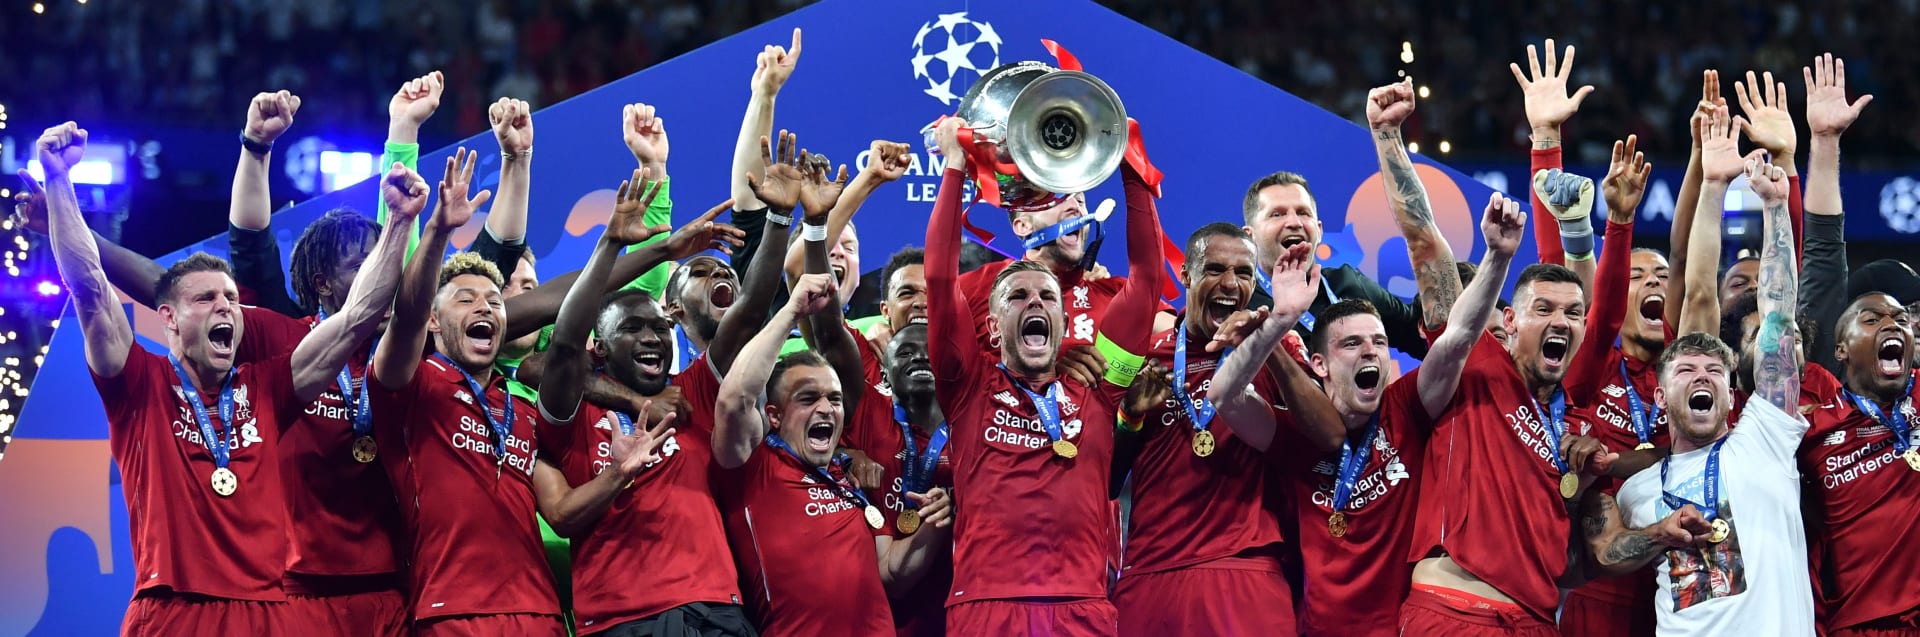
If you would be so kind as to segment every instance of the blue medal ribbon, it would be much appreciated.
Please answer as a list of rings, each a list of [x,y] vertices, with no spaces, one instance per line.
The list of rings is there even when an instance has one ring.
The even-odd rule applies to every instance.
[[[676,369],[682,371],[686,370],[701,353],[687,336],[683,327],[676,326],[674,333],[677,343],[676,351],[678,358]]]
[[[933,433],[924,452],[918,452],[907,412],[897,403],[894,407],[894,417],[902,432],[907,459],[903,466],[902,493],[924,493],[932,487],[938,461],[948,441],[950,431],[947,423],[942,422]],[[904,501],[908,508],[918,509],[918,504],[908,499]]]
[[[336,379],[343,399],[350,413],[349,418],[355,437],[370,435],[372,426],[372,416],[368,389],[365,385],[365,372],[362,376],[360,389],[356,394],[354,380],[350,372],[350,364],[343,366]],[[380,338],[376,336],[371,343],[366,369],[370,371]],[[317,311],[317,318],[321,323],[329,317],[323,307]]]
[[[1720,479],[1720,471],[1719,454],[1728,437],[1723,436],[1710,447],[1706,463],[1703,487],[1703,499],[1710,504],[1705,505],[1683,498],[1667,490],[1668,473],[1672,458],[1671,454],[1662,460],[1661,469],[1662,497],[1663,502],[1669,509],[1676,510],[1687,504],[1693,504],[1707,522],[1712,522],[1717,516],[1718,491]]]
[[[1548,439],[1548,446],[1554,466],[1563,474],[1568,472],[1569,468],[1559,449],[1560,441],[1564,434],[1566,406],[1566,398],[1563,389],[1556,387],[1549,404],[1551,412],[1542,409],[1537,399],[1529,395],[1535,409],[1535,416],[1540,421]]]
[[[1350,439],[1344,440],[1332,507],[1335,512],[1344,511],[1350,501],[1360,475],[1370,457],[1372,448],[1379,431],[1379,415],[1377,411],[1371,418],[1366,433],[1358,447],[1353,446]]]
[[[181,383],[187,401],[191,406],[205,446],[212,456],[217,468],[224,469],[229,466],[231,449],[228,436],[233,432],[234,404],[234,381],[236,374],[230,369],[226,375],[219,396],[219,413],[222,426],[217,431],[191,378],[178,359],[169,353],[168,357]]]
[[[1187,389],[1187,324],[1183,316],[1179,325],[1174,354],[1173,387],[1186,415],[1195,431],[1205,431],[1216,414],[1216,407],[1208,400],[1196,400]],[[1220,354],[1219,359],[1223,360],[1232,353],[1234,347],[1228,347]]]
[[[1843,393],[1853,402],[1856,409],[1866,415],[1873,421],[1889,428],[1894,435],[1894,447],[1897,452],[1904,453],[1910,448],[1911,443],[1909,438],[1910,426],[1906,411],[1911,407],[1914,384],[1914,377],[1910,375],[1909,380],[1902,394],[1903,398],[1893,406],[1891,417],[1884,413],[1871,399],[1844,388]]]
[[[1041,423],[1050,440],[1056,442],[1063,439],[1059,401],[1060,383],[1056,381],[1048,386],[1046,394],[1040,394],[1027,389],[1002,363],[998,366],[1007,375],[1012,385],[1028,396],[1035,406]]]
[[[616,411],[609,412],[614,416],[622,435],[630,436],[634,435],[635,429],[633,419],[623,412]]]
[[[510,393],[502,392],[505,400],[504,413],[504,424],[495,418],[488,404],[485,389],[467,372],[443,354],[436,352],[434,355],[451,368],[459,372],[471,390],[479,407],[489,426],[497,464],[503,464],[506,456],[506,442],[513,438],[511,430],[514,420],[514,402]]]
[[[1626,363],[1623,359],[1620,364],[1621,380],[1629,406],[1632,423],[1640,444],[1651,444],[1654,424],[1661,415],[1661,408],[1656,404],[1650,411],[1635,388],[1627,369]]]
[[[801,466],[808,475],[834,491],[843,498],[855,504],[857,509],[863,510],[870,505],[865,494],[834,479],[824,467],[815,466],[805,460],[782,438],[777,433],[769,432],[765,438],[765,444],[784,453]],[[845,455],[836,455],[830,463],[838,467],[849,461]]]
[[[1028,250],[1036,249],[1052,243],[1064,236],[1077,232],[1082,228],[1091,225],[1098,224],[1100,220],[1093,214],[1083,214],[1048,227],[1037,230],[1023,239],[1023,247]]]
[[[1270,299],[1274,298],[1272,281],[1270,273],[1260,267],[1255,267],[1254,271],[1257,283]],[[1310,332],[1315,329],[1316,320],[1311,311],[1305,311],[1296,322]],[[1340,298],[1333,292],[1329,280],[1322,274],[1322,288],[1328,299],[1329,305],[1339,302]]]

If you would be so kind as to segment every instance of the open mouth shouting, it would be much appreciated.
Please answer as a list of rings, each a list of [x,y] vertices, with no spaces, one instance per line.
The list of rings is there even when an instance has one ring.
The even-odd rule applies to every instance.
[[[1368,362],[1362,365],[1355,373],[1353,379],[1356,388],[1364,396],[1373,396],[1381,386],[1384,377],[1380,364]]]
[[[467,325],[463,333],[468,342],[468,346],[476,353],[484,356],[493,354],[495,349],[495,339],[498,328],[492,319],[483,318]]]
[[[1895,378],[1902,377],[1910,373],[1907,337],[1896,330],[1892,330],[1883,335],[1876,350],[1877,369],[1884,377]]]
[[[1643,299],[1639,308],[1640,317],[1652,327],[1657,328],[1663,328],[1665,305],[1665,296],[1658,294],[1650,294]]]
[[[1018,332],[1018,344],[1023,351],[1034,352],[1044,352],[1049,349],[1051,338],[1051,327],[1047,317],[1039,315],[1030,315],[1021,320]]]
[[[230,321],[213,324],[208,330],[207,337],[210,350],[217,356],[223,358],[230,358],[234,351],[234,326]]]
[[[1559,334],[1549,334],[1542,342],[1540,349],[1541,359],[1551,368],[1560,369],[1564,367],[1571,353],[1569,336]]]
[[[735,285],[727,281],[719,281],[714,283],[709,294],[709,303],[717,312],[732,307],[737,297]]]
[[[1234,313],[1240,310],[1244,305],[1244,301],[1236,296],[1216,296],[1205,305],[1204,310],[1205,314],[1204,318],[1210,325],[1217,329]]]
[[[817,417],[807,426],[806,437],[806,443],[810,451],[821,453],[830,453],[834,451],[834,427],[831,421],[823,417]]]
[[[1698,388],[1688,395],[1687,406],[1692,416],[1701,417],[1711,416],[1715,405],[1714,396],[1710,390],[1703,388]]]
[[[657,350],[642,350],[636,352],[633,357],[638,372],[643,376],[649,378],[656,378],[665,374],[667,370],[663,353]]]
[[[1288,232],[1280,236],[1280,243],[1282,248],[1289,249],[1296,245],[1306,243],[1310,241],[1310,237],[1304,232]]]

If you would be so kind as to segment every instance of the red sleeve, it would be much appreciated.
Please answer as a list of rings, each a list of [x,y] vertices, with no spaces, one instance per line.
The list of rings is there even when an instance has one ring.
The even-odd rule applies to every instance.
[[[154,377],[160,375],[164,364],[157,362],[163,358],[146,350],[136,339],[130,346],[126,360],[119,375],[111,377],[102,377],[88,366],[90,375],[102,401],[109,427],[121,426],[130,422],[125,415],[138,409],[152,396],[148,389],[153,383],[166,384],[165,380],[157,381]]]
[[[1534,174],[1542,170],[1563,168],[1562,146],[1546,149],[1531,149],[1531,166],[1522,187],[1528,192],[1533,213],[1533,223],[1539,261],[1543,263],[1564,264],[1565,256],[1559,234],[1558,221],[1533,189],[1531,183]]]
[[[1633,223],[1618,224],[1608,221],[1600,258],[1596,266],[1595,290],[1584,337],[1563,385],[1568,395],[1578,404],[1583,398],[1592,396],[1607,373],[1605,363],[1622,326],[1627,310],[1627,296],[1630,277]]]
[[[1800,178],[1797,174],[1789,177],[1789,194],[1788,201],[1792,234],[1794,239],[1796,266],[1802,265],[1804,249],[1805,225],[1803,199]]]
[[[703,353],[672,379],[673,384],[681,388],[683,398],[687,401],[692,418],[676,419],[677,427],[704,436],[711,437],[716,410],[720,381],[707,354]]]
[[[1125,283],[1101,319],[1101,332],[1116,345],[1129,352],[1144,353],[1151,344],[1154,321],[1161,303],[1159,293],[1165,283],[1165,273],[1160,224],[1151,188],[1131,166],[1123,163],[1122,170],[1127,210],[1126,228],[1128,248],[1129,272]],[[930,277],[929,286],[935,285]]]
[[[244,306],[241,312],[243,325],[240,340],[235,353],[235,364],[262,362],[275,356],[291,353],[305,336],[312,331],[312,326],[304,320],[286,316],[262,307]]]
[[[292,367],[291,361],[292,351],[288,350],[265,360],[249,364],[251,378],[247,380],[257,396],[268,398],[274,407],[274,420],[279,430],[283,431],[300,421],[298,414],[308,406],[298,401],[293,388]]]
[[[962,295],[957,285],[961,240],[961,199],[964,174],[950,165],[944,173],[927,228],[925,263],[925,276],[929,292],[928,307],[929,352],[931,361],[942,386],[951,386],[968,378],[979,348],[974,330],[974,322],[968,311],[967,299]]]
[[[964,298],[967,312],[972,318],[971,326],[976,344],[984,352],[991,357],[997,358],[999,354],[991,338],[991,328],[992,316],[989,305],[993,279],[983,276],[984,272],[979,269],[960,276],[956,280],[961,293]]]

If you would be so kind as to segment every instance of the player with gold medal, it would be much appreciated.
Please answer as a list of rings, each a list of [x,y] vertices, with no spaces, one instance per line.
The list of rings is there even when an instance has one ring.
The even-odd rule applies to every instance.
[[[1056,380],[1049,384],[1044,394],[1035,392],[1029,389],[1015,378],[1004,363],[999,365],[1002,371],[1033,403],[1042,425],[1051,442],[1051,448],[1055,455],[1064,459],[1073,459],[1079,454],[1078,447],[1072,442],[1066,439],[1062,427],[1062,417],[1060,401],[1060,382]]]
[[[905,408],[897,404],[894,407],[894,419],[901,428],[906,456],[903,466],[901,491],[903,496],[908,493],[927,493],[932,489],[939,460],[947,444],[950,431],[947,422],[941,422],[931,436],[924,452],[917,451],[912,424]],[[903,534],[911,535],[920,528],[922,521],[917,503],[908,497],[903,503],[904,508],[896,518],[896,528]]]
[[[1870,398],[1843,387],[1841,392],[1854,406],[1861,413],[1876,423],[1886,427],[1893,436],[1892,443],[1894,449],[1911,470],[1920,471],[1920,450],[1913,449],[1910,438],[1911,428],[1908,416],[1912,408],[1914,383],[1914,376],[1909,372],[1906,387],[1900,394],[1902,398],[1896,403],[1892,405],[1891,414],[1883,413],[1882,409]]]
[[[1211,455],[1215,450],[1217,441],[1214,435],[1208,428],[1216,413],[1216,406],[1202,397],[1198,399],[1187,389],[1187,322],[1183,320],[1179,323],[1175,340],[1174,362],[1172,387],[1178,400],[1194,431],[1191,444],[1193,453],[1203,458]],[[1220,360],[1230,355],[1234,348],[1229,346],[1219,354]]]
[[[1711,534],[1706,538],[1709,543],[1718,544],[1728,539],[1732,531],[1730,521],[1719,517],[1718,505],[1720,490],[1720,453],[1727,439],[1724,435],[1710,447],[1705,466],[1705,474],[1702,479],[1702,501],[1696,502],[1674,494],[1674,486],[1668,482],[1668,473],[1671,463],[1671,455],[1661,460],[1662,501],[1668,508],[1676,510],[1691,504],[1711,526]]]
[[[1357,487],[1359,477],[1371,458],[1375,440],[1379,433],[1379,414],[1377,410],[1371,417],[1360,443],[1356,446],[1350,438],[1343,442],[1331,508],[1335,511],[1328,517],[1328,530],[1331,536],[1337,539],[1345,537],[1349,529],[1348,521],[1345,511]]]

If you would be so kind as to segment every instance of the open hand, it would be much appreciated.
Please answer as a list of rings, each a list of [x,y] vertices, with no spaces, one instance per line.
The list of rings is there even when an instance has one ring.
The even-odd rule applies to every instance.
[[[438,229],[447,232],[460,228],[470,221],[479,207],[492,197],[491,191],[481,190],[471,199],[466,198],[471,186],[478,152],[460,147],[455,155],[448,158],[445,171],[438,187],[439,199],[433,217],[433,222]]]
[[[798,205],[806,177],[800,167],[795,151],[797,140],[795,135],[783,129],[779,135],[779,152],[776,156],[767,137],[761,137],[762,160],[767,169],[761,176],[750,172],[746,176],[749,185],[755,195],[777,213],[786,214]]]
[[[1481,228],[1489,251],[1511,258],[1524,237],[1526,215],[1520,209],[1520,203],[1496,192],[1491,196],[1483,214]]]
[[[670,259],[677,261],[688,258],[708,249],[714,249],[730,256],[734,248],[744,245],[745,232],[731,225],[715,221],[718,215],[733,206],[733,201],[729,199],[718,204],[687,224],[672,233],[667,240]]]
[[[1745,118],[1740,127],[1751,142],[1779,157],[1793,157],[1797,147],[1797,137],[1792,118],[1787,109],[1787,97],[1785,81],[1776,83],[1770,71],[1763,74],[1764,84],[1757,84],[1755,74],[1748,70],[1745,83],[1735,81],[1735,93]]]
[[[1735,123],[1743,121],[1738,117],[1729,119],[1725,107],[1714,107],[1703,129],[1701,168],[1704,179],[1725,182],[1730,181],[1742,172],[1743,166],[1737,143],[1740,127]]]
[[[1709,69],[1703,72],[1702,96],[1689,120],[1689,125],[1692,137],[1692,150],[1699,151],[1702,146],[1705,127],[1716,107],[1724,109],[1727,101],[1722,96],[1717,70]]]
[[[245,130],[245,136],[253,141],[262,144],[272,144],[290,127],[301,102],[300,98],[285,90],[276,92],[256,94],[249,105]]]
[[[1576,49],[1570,45],[1566,47],[1564,57],[1556,61],[1556,47],[1553,39],[1546,39],[1545,45],[1544,67],[1534,45],[1528,45],[1527,52],[1530,74],[1524,74],[1517,63],[1510,63],[1510,69],[1523,91],[1525,111],[1531,128],[1557,128],[1576,112],[1584,100],[1594,89],[1591,85],[1582,86],[1569,97],[1567,90],[1567,82]]]
[[[527,101],[502,97],[489,107],[488,114],[491,126],[502,152],[508,154],[517,154],[533,149],[533,126],[531,120],[531,107]]]
[[[381,184],[381,195],[389,210],[390,223],[400,222],[409,224],[424,210],[430,191],[427,184],[421,176],[401,163],[395,162],[388,173],[383,178]]]
[[[1305,314],[1320,293],[1320,269],[1313,256],[1314,247],[1307,242],[1295,244],[1283,251],[1274,265],[1271,278],[1273,297],[1272,310],[1275,315],[1297,318]]]
[[[612,434],[610,456],[620,476],[630,480],[647,467],[659,462],[661,458],[659,451],[664,443],[678,431],[672,425],[678,414],[671,414],[648,426],[637,426],[631,435],[615,430]],[[640,418],[647,419],[651,407],[638,411]]]
[[[635,103],[623,107],[623,139],[627,147],[642,167],[664,166],[669,154],[669,144],[663,117],[658,117],[654,106],[642,103]]]
[[[1631,221],[1631,216],[1641,202],[1650,175],[1651,165],[1644,157],[1644,153],[1637,151],[1637,135],[1629,135],[1627,139],[1614,144],[1608,173],[1602,180],[1601,189],[1611,217],[1616,213],[1626,216],[1626,221]]]
[[[623,181],[617,191],[615,207],[606,227],[605,238],[619,245],[634,245],[645,241],[656,235],[671,232],[671,227],[666,224],[647,226],[644,218],[647,208],[657,195],[661,184],[657,181],[644,181],[645,170],[635,169],[630,180]]]
[[[1802,67],[1807,87],[1806,117],[1810,131],[1815,136],[1838,137],[1855,121],[1865,106],[1872,101],[1873,95],[1862,95],[1851,104],[1847,102],[1844,62],[1829,52],[1815,59],[1813,67]]]
[[[829,213],[836,204],[849,180],[846,165],[840,165],[836,176],[829,178],[830,165],[824,156],[812,154],[803,150],[800,165],[804,178],[799,194],[799,202],[809,223],[820,225],[825,224]]]

